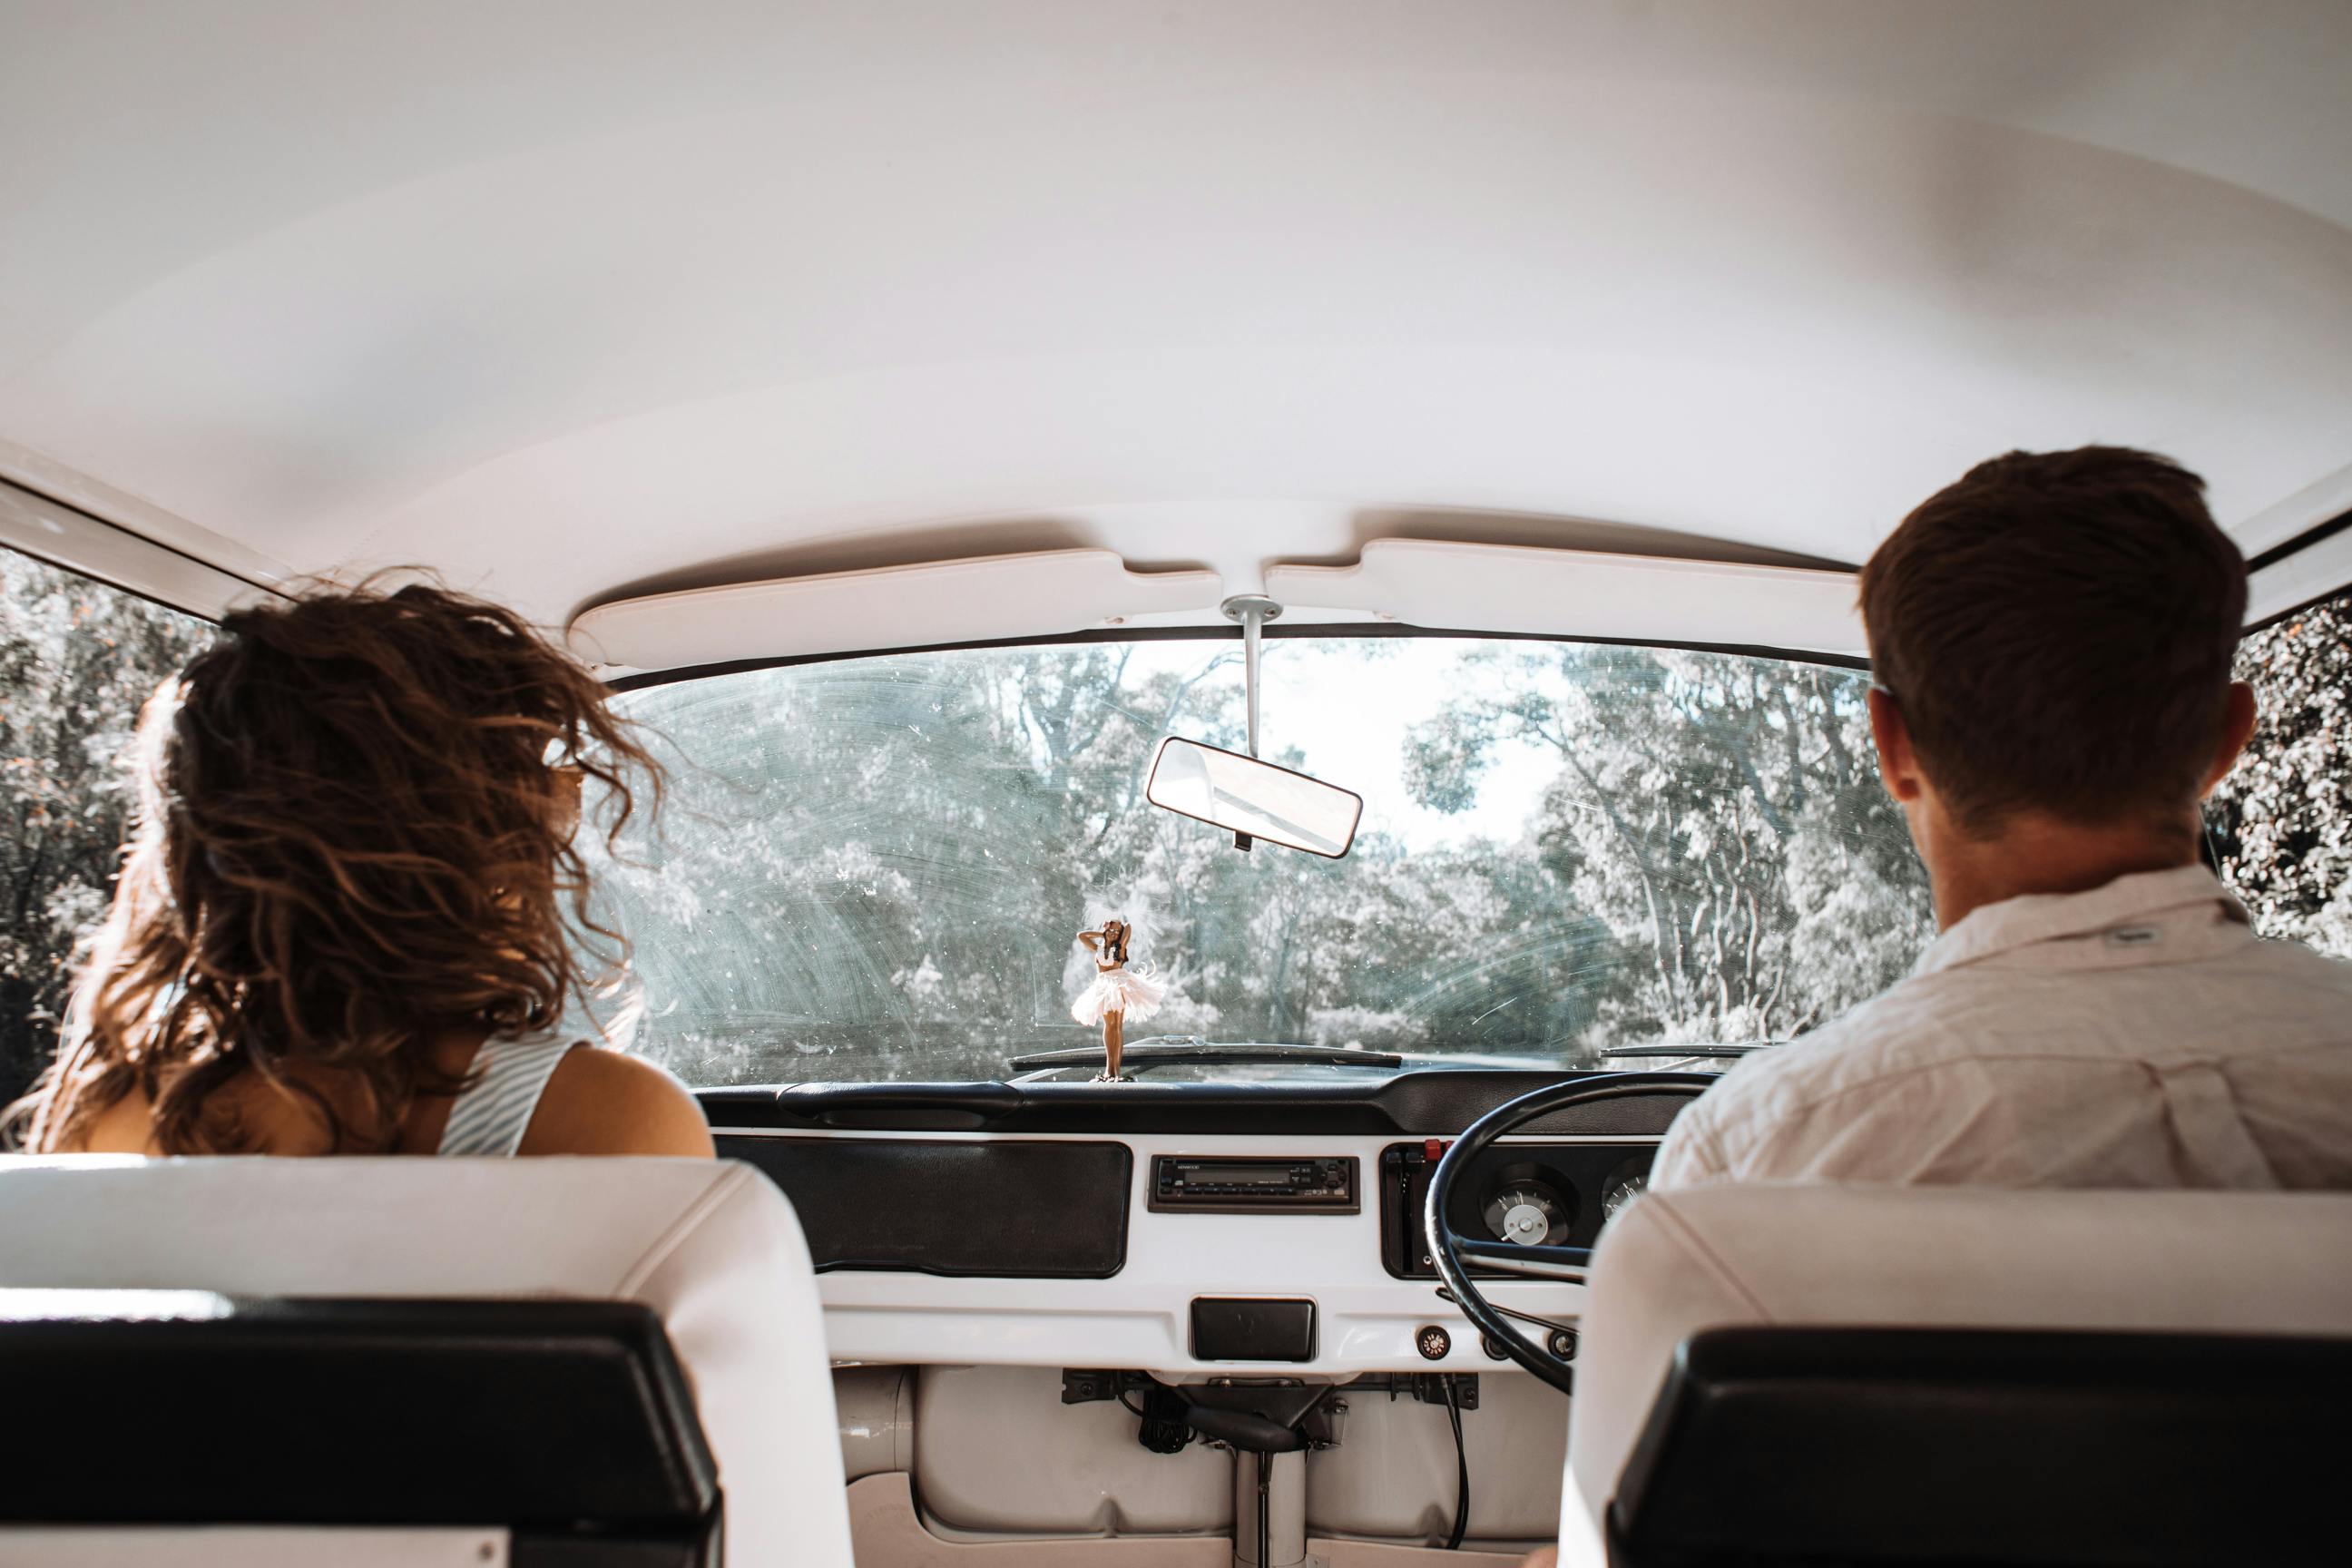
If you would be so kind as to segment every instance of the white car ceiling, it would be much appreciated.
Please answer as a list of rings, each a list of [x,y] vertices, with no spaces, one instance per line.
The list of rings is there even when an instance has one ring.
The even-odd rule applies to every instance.
[[[1208,567],[1243,592],[1276,560],[1345,563],[1381,535],[1642,548],[1642,529],[1706,537],[1730,557],[1853,563],[1921,497],[1993,452],[2106,440],[2166,449],[2208,476],[2217,512],[2252,555],[2352,505],[2352,17],[2341,0],[1564,4],[1126,4],[1109,0],[818,4],[539,0],[102,5],[0,4],[0,475],[249,576],[421,563],[553,622],[626,593],[965,555],[1099,545],[1138,568]]]

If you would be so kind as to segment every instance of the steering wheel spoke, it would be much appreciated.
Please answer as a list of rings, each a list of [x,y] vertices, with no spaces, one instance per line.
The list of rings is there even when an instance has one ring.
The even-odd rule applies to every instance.
[[[1499,1140],[1532,1121],[1570,1107],[1618,1099],[1663,1095],[1696,1097],[1714,1083],[1713,1076],[1650,1072],[1612,1074],[1567,1079],[1507,1102],[1477,1121],[1448,1149],[1432,1174],[1424,1194],[1423,1228],[1432,1258],[1446,1295],[1496,1349],[1562,1393],[1573,1393],[1572,1334],[1556,1331],[1536,1345],[1508,1327],[1508,1318],[1527,1316],[1500,1310],[1480,1293],[1468,1270],[1471,1267],[1520,1278],[1581,1284],[1587,1279],[1592,1254],[1590,1248],[1547,1245],[1528,1246],[1460,1234],[1447,1220],[1454,1188],[1473,1163]]]
[[[1559,1246],[1530,1245],[1459,1237],[1454,1243],[1457,1255],[1489,1271],[1529,1278],[1582,1282],[1590,1265],[1591,1249]]]

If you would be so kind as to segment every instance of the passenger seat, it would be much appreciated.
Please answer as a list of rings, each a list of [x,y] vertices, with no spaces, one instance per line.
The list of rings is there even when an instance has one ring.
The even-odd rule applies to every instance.
[[[344,1561],[371,1563],[700,1563],[717,1557],[693,1532],[721,1530],[729,1568],[850,1564],[849,1528],[821,1308],[801,1226],[778,1189],[747,1165],[685,1160],[185,1159],[78,1156],[0,1158],[0,1368],[43,1368],[38,1402],[13,1379],[0,1508],[0,1559],[12,1563]],[[57,1469],[52,1485],[32,1486],[18,1459]]]

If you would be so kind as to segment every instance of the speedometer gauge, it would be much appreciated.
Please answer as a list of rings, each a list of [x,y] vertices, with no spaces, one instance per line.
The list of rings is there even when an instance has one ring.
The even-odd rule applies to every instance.
[[[1570,1210],[1558,1193],[1546,1184],[1523,1179],[1506,1181],[1489,1194],[1482,1207],[1482,1216],[1490,1233],[1498,1239],[1524,1246],[1550,1244],[1564,1238],[1569,1225]]]

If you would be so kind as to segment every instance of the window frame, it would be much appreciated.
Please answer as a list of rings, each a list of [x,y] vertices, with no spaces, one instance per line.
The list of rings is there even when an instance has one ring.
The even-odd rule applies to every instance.
[[[248,604],[288,597],[273,585],[224,569],[0,477],[0,544],[53,568],[216,626],[231,611]]]

